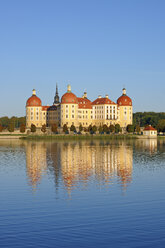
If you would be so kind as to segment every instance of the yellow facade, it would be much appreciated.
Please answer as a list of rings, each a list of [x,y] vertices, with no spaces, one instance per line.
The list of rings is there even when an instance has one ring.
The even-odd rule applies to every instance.
[[[127,90],[123,89],[123,94],[117,101],[117,103],[112,102],[107,95],[102,98],[100,95],[93,103],[87,98],[87,94],[86,92],[82,98],[77,98],[71,91],[71,87],[69,84],[67,93],[64,94],[61,99],[61,102],[56,101],[52,106],[33,106],[33,102],[28,102],[30,98],[28,99],[26,109],[26,124],[27,128],[30,128],[32,123],[33,124],[40,129],[44,123],[47,127],[51,127],[55,123],[58,127],[62,127],[65,123],[69,128],[73,124],[77,129],[81,124],[83,127],[87,127],[90,125],[96,125],[97,127],[101,126],[105,124],[108,126],[118,124],[123,128],[127,128],[127,125],[132,124],[133,120],[133,113],[132,100],[126,95],[126,91]],[[36,96],[36,100],[38,104],[40,99]],[[33,92],[33,100],[35,100],[35,92]],[[59,97],[57,94],[57,100]]]

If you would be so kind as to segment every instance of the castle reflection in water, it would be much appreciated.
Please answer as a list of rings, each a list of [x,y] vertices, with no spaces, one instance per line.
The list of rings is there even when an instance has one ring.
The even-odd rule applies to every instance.
[[[27,174],[30,185],[35,189],[45,176],[54,177],[55,185],[57,189],[59,185],[63,184],[68,193],[77,187],[81,186],[86,187],[94,180],[101,184],[108,185],[113,184],[114,180],[118,182],[124,190],[132,182],[133,161],[133,150],[135,149],[134,145],[127,143],[129,142],[122,141],[115,143],[110,143],[98,141],[92,142],[41,142],[25,142]],[[140,140],[136,142],[136,149],[142,149],[147,150],[150,154],[155,152],[157,149],[157,140]]]

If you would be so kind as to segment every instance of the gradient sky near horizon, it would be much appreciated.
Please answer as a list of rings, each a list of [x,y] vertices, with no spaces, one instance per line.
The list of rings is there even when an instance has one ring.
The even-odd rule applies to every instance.
[[[72,85],[72,90],[77,96],[81,96],[86,89],[90,100],[96,99],[98,95],[104,96],[108,93],[111,100],[116,101],[121,94],[122,88],[126,87],[127,93],[133,100],[134,112],[141,111],[149,111],[164,112],[165,110],[165,32],[165,0],[154,0],[62,0],[58,1],[54,0],[0,0],[0,82],[1,88],[0,107],[0,116],[21,116],[25,115],[25,106],[27,98],[31,96],[33,87],[37,90],[37,95],[41,98],[43,105],[52,104],[57,81],[60,96],[65,93],[68,82]]]

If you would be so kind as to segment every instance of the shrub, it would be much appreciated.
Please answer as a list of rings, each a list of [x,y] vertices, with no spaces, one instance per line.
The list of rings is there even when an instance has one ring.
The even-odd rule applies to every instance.
[[[36,132],[36,126],[33,124],[31,124],[31,131],[32,133]]]
[[[52,123],[51,130],[53,133],[57,133],[57,125],[54,123],[53,125]]]
[[[76,130],[75,126],[73,125],[71,125],[70,130],[71,131],[75,132]]]
[[[25,133],[26,127],[24,123],[21,123],[20,127],[20,131],[21,133]]]
[[[64,124],[63,127],[63,131],[64,133],[68,132],[68,128],[66,124]]]
[[[14,123],[11,122],[8,127],[8,131],[10,132],[14,132]]]
[[[115,130],[115,126],[111,124],[109,128],[109,130],[112,134]]]
[[[41,131],[44,133],[46,133],[46,125],[44,123],[41,128]]]

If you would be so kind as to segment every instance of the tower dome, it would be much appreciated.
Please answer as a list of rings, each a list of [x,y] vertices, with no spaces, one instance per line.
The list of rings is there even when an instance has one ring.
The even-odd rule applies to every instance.
[[[70,104],[68,103],[77,104],[78,103],[78,99],[77,99],[76,95],[71,92],[71,87],[72,86],[68,85],[67,90],[67,92],[62,96],[61,101],[62,104]]]
[[[42,103],[40,98],[36,96],[36,92],[34,89],[32,95],[27,101],[26,104],[27,107],[33,106],[36,107],[34,106],[38,107],[36,106],[42,106]]]
[[[131,98],[126,95],[126,90],[127,89],[123,88],[123,92],[122,96],[120,96],[117,100],[117,104],[120,106],[132,106],[132,102]]]

